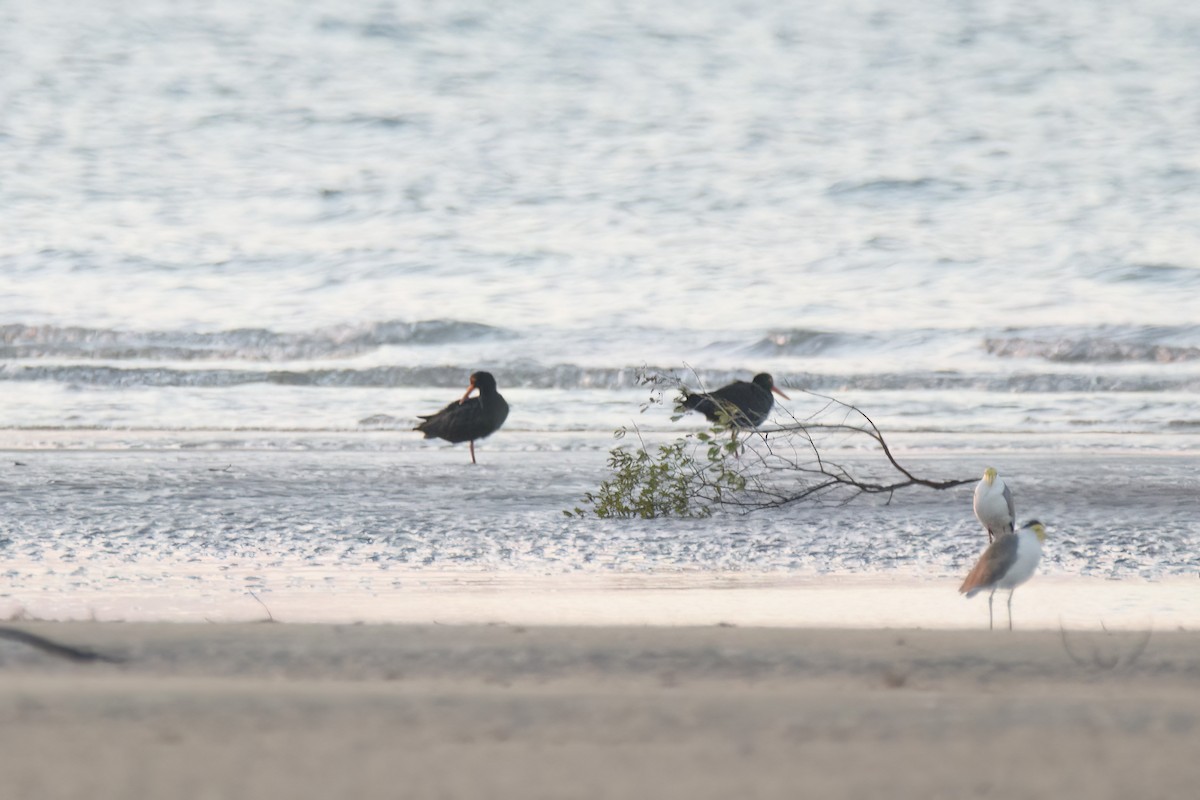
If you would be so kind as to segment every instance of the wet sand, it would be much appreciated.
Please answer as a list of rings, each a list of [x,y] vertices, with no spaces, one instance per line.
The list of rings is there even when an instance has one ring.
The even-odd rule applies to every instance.
[[[22,623],[16,628],[126,658],[124,664],[71,663],[17,642],[0,641],[0,755],[8,798],[421,798],[1187,797],[1200,780],[1200,632],[1060,632],[1052,631],[817,630],[727,627],[575,627],[244,624]]]

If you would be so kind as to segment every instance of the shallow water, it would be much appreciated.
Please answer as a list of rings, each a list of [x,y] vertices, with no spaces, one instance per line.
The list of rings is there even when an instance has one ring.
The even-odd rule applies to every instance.
[[[356,1],[331,9],[280,2],[217,2],[193,9],[147,0],[133,13],[115,13],[105,4],[18,4],[3,11],[0,51],[14,68],[0,75],[7,114],[0,131],[0,202],[8,223],[0,251],[0,427],[348,429],[381,413],[408,419],[463,386],[470,371],[486,366],[521,397],[527,429],[612,429],[606,406],[646,366],[710,386],[767,369],[785,386],[835,393],[870,407],[891,429],[1195,432],[1200,421],[1200,331],[1193,308],[1200,286],[1200,183],[1195,156],[1200,11],[1158,1],[1127,8],[1031,3],[663,3],[649,9],[534,1],[509,9],[467,0],[418,10]]]

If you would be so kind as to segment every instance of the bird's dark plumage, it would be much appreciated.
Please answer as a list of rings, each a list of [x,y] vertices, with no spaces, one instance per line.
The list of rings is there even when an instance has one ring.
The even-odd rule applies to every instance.
[[[484,438],[498,430],[507,418],[509,406],[497,390],[495,378],[489,373],[480,371],[470,375],[470,385],[462,398],[451,403],[435,414],[419,416],[423,422],[413,429],[424,433],[425,438],[440,438],[452,443],[470,442],[471,463],[475,463],[474,440]],[[476,388],[479,393],[477,397],[468,397]]]
[[[772,392],[790,400],[782,391],[775,387],[772,375],[765,373],[754,375],[752,382],[736,381],[709,393],[694,393],[685,388],[679,404],[679,410],[697,410],[713,423],[722,422],[722,411],[736,427],[746,428],[757,427],[764,422],[775,404]]]

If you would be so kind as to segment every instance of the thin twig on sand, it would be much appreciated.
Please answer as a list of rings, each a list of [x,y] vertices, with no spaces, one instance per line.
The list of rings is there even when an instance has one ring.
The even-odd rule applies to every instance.
[[[0,638],[25,644],[57,657],[79,663],[93,662],[114,663],[123,663],[126,659],[121,657],[87,649],[75,647],[59,643],[44,637],[22,630],[5,626],[0,626]]]

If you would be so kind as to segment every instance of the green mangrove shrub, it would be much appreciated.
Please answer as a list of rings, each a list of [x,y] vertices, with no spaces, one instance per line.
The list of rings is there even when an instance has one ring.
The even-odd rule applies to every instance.
[[[610,450],[608,461],[611,477],[602,481],[597,492],[588,492],[582,497],[584,506],[563,512],[569,516],[594,516],[602,518],[706,517],[731,494],[746,489],[746,478],[725,462],[725,456],[737,449],[735,441],[720,443],[716,437],[722,430],[718,427],[711,432],[697,432],[651,449],[640,439],[637,445],[622,444]],[[618,429],[616,438],[624,438],[627,429]]]

